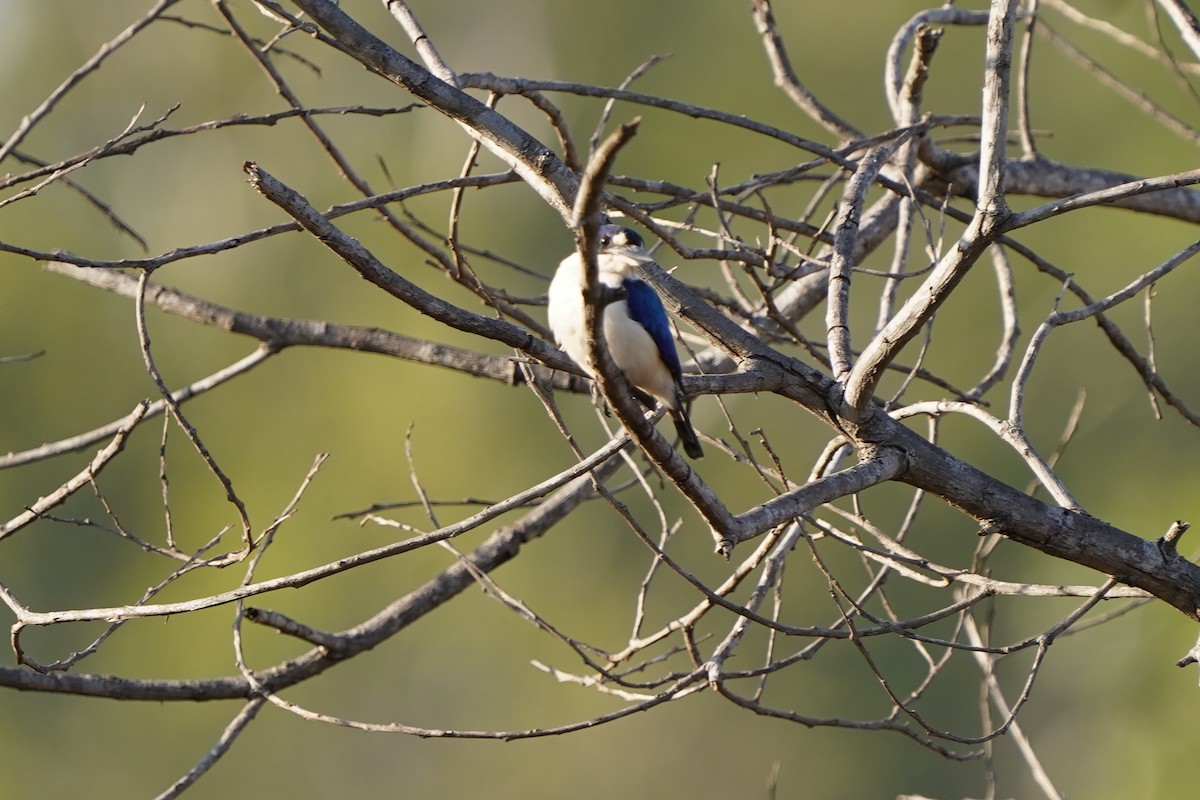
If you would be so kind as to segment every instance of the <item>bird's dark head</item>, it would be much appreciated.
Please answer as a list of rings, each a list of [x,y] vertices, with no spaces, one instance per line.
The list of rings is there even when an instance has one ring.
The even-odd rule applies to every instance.
[[[642,250],[644,242],[641,236],[633,230],[614,224],[605,224],[599,228],[599,248],[601,252],[606,252],[634,250]]]

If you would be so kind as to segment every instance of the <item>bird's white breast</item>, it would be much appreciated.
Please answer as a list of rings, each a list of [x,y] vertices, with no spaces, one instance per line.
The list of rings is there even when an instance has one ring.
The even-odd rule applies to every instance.
[[[641,324],[630,318],[626,301],[620,300],[608,304],[604,311],[604,335],[613,360],[631,382],[657,398],[670,408],[678,407],[673,377],[659,355],[656,344]],[[591,375],[595,374],[589,362],[582,291],[583,281],[582,263],[576,252],[562,261],[549,287],[548,321],[558,343],[571,358]],[[619,288],[630,264],[621,259],[602,255],[599,260],[599,280],[607,286]]]

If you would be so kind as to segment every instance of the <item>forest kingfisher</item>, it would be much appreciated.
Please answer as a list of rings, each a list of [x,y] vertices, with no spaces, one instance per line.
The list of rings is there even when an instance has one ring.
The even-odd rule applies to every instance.
[[[665,307],[656,292],[636,274],[637,264],[654,260],[643,248],[643,240],[636,232],[613,223],[599,227],[598,278],[606,293],[603,299],[603,333],[612,359],[634,386],[653,396],[668,409],[688,457],[701,459],[703,452],[685,408],[681,383],[682,370]],[[595,368],[590,364],[583,298],[584,268],[579,252],[573,252],[561,262],[550,284],[548,295],[548,320],[556,340],[565,352],[595,379]]]

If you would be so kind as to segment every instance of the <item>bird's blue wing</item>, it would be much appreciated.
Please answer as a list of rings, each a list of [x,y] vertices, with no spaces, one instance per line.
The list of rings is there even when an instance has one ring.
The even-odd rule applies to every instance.
[[[681,366],[675,346],[668,317],[660,298],[648,284],[640,279],[626,278],[623,282],[630,317],[647,331],[653,340],[663,361],[677,382],[682,374]]]

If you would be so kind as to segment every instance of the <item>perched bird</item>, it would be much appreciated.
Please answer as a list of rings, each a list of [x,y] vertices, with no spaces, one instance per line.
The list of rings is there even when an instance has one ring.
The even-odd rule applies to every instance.
[[[603,334],[612,359],[633,385],[659,400],[668,410],[688,456],[695,460],[704,454],[685,409],[680,382],[682,371],[665,308],[655,291],[635,273],[636,264],[653,259],[644,249],[641,237],[634,230],[607,223],[599,228],[598,278],[603,288]],[[549,324],[560,347],[594,378],[594,367],[590,364],[583,298],[584,268],[579,254],[575,251],[561,262],[549,286]]]

